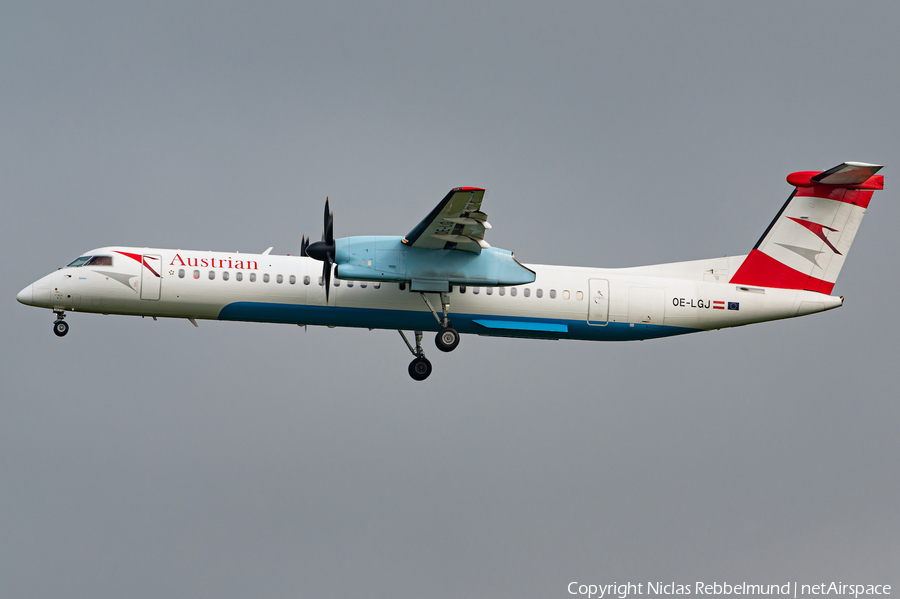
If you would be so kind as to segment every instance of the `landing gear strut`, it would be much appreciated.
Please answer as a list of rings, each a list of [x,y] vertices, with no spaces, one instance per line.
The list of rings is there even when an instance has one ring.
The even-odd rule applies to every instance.
[[[415,337],[416,345],[414,349],[402,331],[398,331],[414,357],[408,368],[409,375],[416,381],[423,381],[432,373],[432,366],[429,360],[425,356],[421,344],[423,335],[421,331],[415,331]]]
[[[59,337],[63,337],[68,333],[69,329],[69,325],[64,321],[65,315],[64,311],[58,310],[60,311],[54,311],[58,319],[53,323],[53,330],[55,335]]]
[[[449,310],[449,294],[444,292],[440,293],[441,303],[443,318],[439,316],[423,291],[421,296],[435,317],[441,329],[437,334],[435,338],[435,344],[440,351],[447,352],[451,352],[459,345],[460,339],[459,333],[450,325],[448,316]]]

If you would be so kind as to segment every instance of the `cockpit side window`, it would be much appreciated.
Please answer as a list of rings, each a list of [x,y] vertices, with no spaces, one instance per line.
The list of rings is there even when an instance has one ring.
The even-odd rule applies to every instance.
[[[93,256],[84,266],[112,266],[113,261],[111,256]]]
[[[90,260],[93,256],[81,256],[76,259],[67,265],[67,267],[78,267],[82,266]]]

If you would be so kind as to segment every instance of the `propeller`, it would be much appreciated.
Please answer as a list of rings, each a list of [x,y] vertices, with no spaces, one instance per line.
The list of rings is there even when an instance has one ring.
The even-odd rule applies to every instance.
[[[308,244],[306,248],[306,255],[312,258],[323,262],[323,281],[325,286],[326,298],[326,303],[328,305],[332,267],[335,255],[335,246],[333,232],[333,213],[330,212],[328,198],[326,198],[324,213],[324,226],[322,240]]]
[[[306,256],[306,249],[308,248],[309,244],[309,239],[304,235],[301,240],[300,251],[300,256]]]

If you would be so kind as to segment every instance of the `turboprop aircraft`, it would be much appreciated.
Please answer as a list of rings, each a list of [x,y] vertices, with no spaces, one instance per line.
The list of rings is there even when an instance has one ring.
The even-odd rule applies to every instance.
[[[508,337],[613,341],[651,339],[805,315],[841,307],[844,298],[830,295],[874,190],[884,189],[879,165],[847,162],[825,171],[793,172],[786,180],[795,189],[748,255],[616,269],[520,264],[511,251],[491,247],[483,238],[491,227],[482,208],[484,188],[456,187],[406,236],[359,236],[334,239],[334,219],[326,198],[323,240],[311,243],[303,237],[300,256],[249,254],[116,246],[95,249],[21,290],[16,299],[23,304],[51,309],[57,317],[52,330],[59,338],[67,335],[66,311],[188,319],[195,327],[200,319],[398,330],[414,357],[407,371],[417,382],[426,379],[433,369],[422,348],[423,331],[435,331],[437,349],[448,353],[458,346],[461,333]],[[402,331],[414,331],[414,347]]]

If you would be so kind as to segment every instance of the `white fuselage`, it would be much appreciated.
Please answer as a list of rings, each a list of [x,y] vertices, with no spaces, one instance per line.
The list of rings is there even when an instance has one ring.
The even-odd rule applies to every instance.
[[[86,254],[113,256],[112,265],[68,266],[44,277],[19,293],[19,302],[54,310],[193,319],[227,320],[408,330],[437,331],[442,327],[421,294],[401,284],[334,280],[328,303],[321,279],[322,263],[310,258],[278,255],[208,252],[147,248],[105,247]],[[792,317],[839,307],[843,299],[811,291],[743,286],[727,283],[745,257],[741,256],[631,268],[607,269],[526,264],[536,275],[535,283],[510,287],[453,287],[447,295],[450,322],[460,333],[533,338],[600,340],[646,339]],[[440,293],[425,293],[440,313]]]

